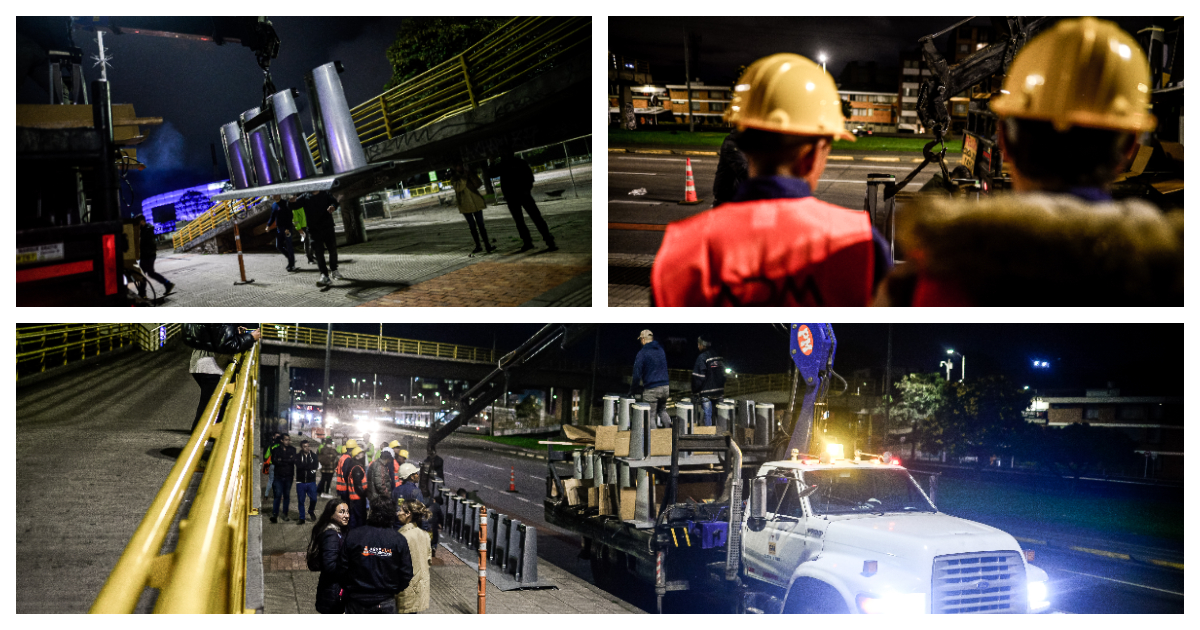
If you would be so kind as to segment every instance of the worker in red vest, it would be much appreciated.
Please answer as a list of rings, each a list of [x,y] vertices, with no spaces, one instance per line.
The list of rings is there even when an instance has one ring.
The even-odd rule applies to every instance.
[[[351,454],[351,458],[345,464],[345,478],[348,489],[348,502],[350,509],[350,528],[358,527],[366,524],[367,510],[367,473],[366,454],[361,448],[355,447]]]
[[[337,495],[345,501],[349,501],[348,485],[346,472],[347,472],[346,464],[351,459],[353,450],[358,447],[355,439],[350,439],[345,443],[344,450],[335,465],[335,488]]]
[[[872,228],[868,215],[821,201],[813,196],[835,139],[856,140],[845,128],[840,99],[832,78],[811,60],[795,54],[775,54],[754,62],[739,79],[726,119],[738,129],[737,145],[749,163],[749,179],[740,185],[731,202],[668,226],[651,274],[652,296],[657,306],[868,306],[876,283],[887,274],[891,257],[885,240]]]

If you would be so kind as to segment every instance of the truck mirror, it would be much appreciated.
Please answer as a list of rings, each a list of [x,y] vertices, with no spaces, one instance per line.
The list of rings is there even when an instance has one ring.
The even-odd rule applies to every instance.
[[[764,476],[751,479],[750,496],[750,509],[747,524],[751,531],[760,531],[765,527],[766,521],[765,515],[766,511],[766,484],[767,480]]]

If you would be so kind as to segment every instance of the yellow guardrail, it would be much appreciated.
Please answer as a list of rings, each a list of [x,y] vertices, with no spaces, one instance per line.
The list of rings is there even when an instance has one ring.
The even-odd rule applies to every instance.
[[[731,397],[766,391],[776,391],[791,390],[791,377],[789,373],[771,374],[750,374],[741,373],[727,376],[724,388],[724,397]],[[670,381],[678,383],[690,383],[692,374],[691,370],[683,370],[673,369],[668,371],[668,377]],[[624,373],[627,378],[632,378],[632,367],[624,368]]]
[[[172,238],[172,245],[176,249],[198,238],[209,231],[235,220],[248,209],[253,208],[265,198],[227,200],[218,203],[175,232]]]
[[[135,332],[130,324],[48,324],[40,325],[17,326],[16,368],[16,379],[45,371],[50,368],[59,367],[135,343]]]
[[[496,353],[491,349],[437,342],[415,340],[369,334],[346,332],[334,330],[332,334],[331,346],[336,347],[425,356],[466,361],[492,363],[496,362]],[[326,345],[327,330],[302,327],[291,324],[277,324],[263,323],[261,327],[262,339],[322,346]]]
[[[196,428],[93,605],[91,613],[128,613],[134,610],[145,588],[160,589],[154,613],[231,613],[254,612],[245,608],[246,557],[249,522],[252,506],[252,481],[260,344],[255,344],[254,348],[237,356],[225,371]],[[216,438],[188,512],[179,524],[179,537],[173,552],[160,553],[195,472],[200,470],[207,439]],[[222,398],[226,392],[231,394],[222,421],[218,422]]]

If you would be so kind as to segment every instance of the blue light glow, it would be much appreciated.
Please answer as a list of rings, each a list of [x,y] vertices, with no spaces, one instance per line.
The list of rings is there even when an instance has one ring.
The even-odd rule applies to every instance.
[[[175,204],[176,220],[191,221],[214,205],[210,198],[214,194],[220,192],[227,180],[219,181],[176,190],[147,198],[142,202],[142,213],[148,222],[154,225],[156,234],[168,233],[175,230],[175,221],[154,224],[152,209],[161,206]]]

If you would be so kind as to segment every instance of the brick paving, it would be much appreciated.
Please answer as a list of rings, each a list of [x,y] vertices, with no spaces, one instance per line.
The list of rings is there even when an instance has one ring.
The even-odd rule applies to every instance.
[[[568,184],[562,199],[545,195],[562,188],[561,178],[535,189],[535,197],[560,250],[548,253],[527,217],[537,249],[522,254],[515,224],[505,206],[491,206],[483,211],[488,232],[499,251],[492,255],[468,257],[473,245],[466,222],[455,208],[427,200],[393,213],[392,218],[367,220],[369,242],[355,245],[339,245],[339,271],[347,278],[327,288],[316,287],[317,270],[297,251],[298,273],[286,273],[282,254],[260,252],[243,254],[247,277],[255,280],[252,284],[234,285],[240,279],[236,254],[208,255],[193,253],[160,253],[155,269],[177,285],[176,292],[167,298],[163,306],[356,306],[360,305],[469,306],[589,306],[592,244],[591,181],[577,176],[579,198],[575,198]],[[586,290],[579,284],[585,273],[589,280]],[[486,271],[466,271],[481,264]]]
[[[654,255],[610,253],[608,257],[608,307],[649,307],[651,302],[650,273],[654,260]]]

